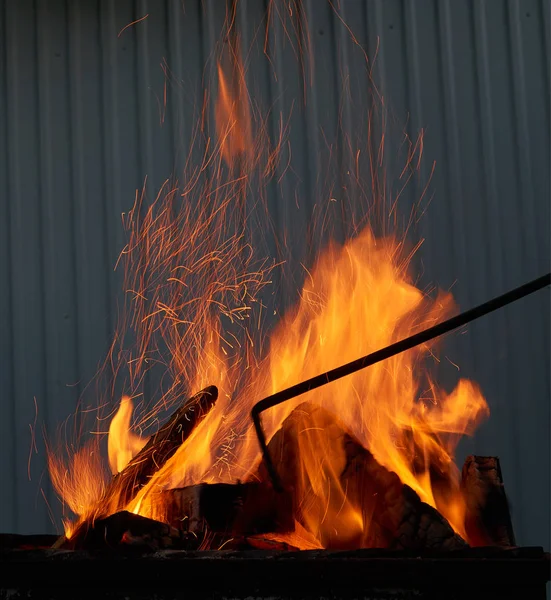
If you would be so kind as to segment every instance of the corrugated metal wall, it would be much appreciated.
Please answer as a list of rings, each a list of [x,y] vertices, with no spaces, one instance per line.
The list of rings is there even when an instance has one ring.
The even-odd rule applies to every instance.
[[[121,282],[112,268],[124,241],[119,215],[130,208],[146,174],[152,188],[171,174],[185,154],[193,106],[201,96],[203,73],[225,16],[221,1],[69,0],[1,0],[0,5],[0,416],[0,531],[33,532],[53,530],[49,512],[59,513],[47,476],[39,424],[51,431],[68,416],[108,349]],[[550,61],[549,3],[544,0],[340,0],[340,12],[370,56],[378,55],[373,75],[396,123],[412,134],[425,127],[423,175],[428,176],[436,159],[430,205],[411,233],[426,239],[417,257],[421,281],[452,289],[464,309],[546,272],[550,265]],[[549,289],[470,326],[467,334],[447,339],[446,354],[462,367],[462,375],[479,381],[491,406],[492,417],[461,450],[500,455],[519,543],[550,546],[550,348]],[[316,73],[305,111],[300,104],[302,85],[299,63],[279,21],[274,24],[275,57],[269,67],[260,51],[250,55],[250,91],[276,112],[294,107],[291,125],[294,183],[282,184],[292,201],[270,200],[275,221],[288,228],[296,256],[305,254],[303,230],[316,198],[326,135],[340,123],[346,134],[358,132],[362,101],[369,102],[363,58],[327,2],[305,0]],[[245,46],[253,41],[252,26],[261,20],[267,6],[258,0],[238,0],[238,22]],[[165,59],[178,85],[169,87],[165,123],[158,124],[165,79],[160,63]],[[415,181],[400,201],[405,216],[422,190]],[[324,174],[339,193],[345,158],[339,155],[335,170]],[[354,92],[356,108],[344,101],[343,77]],[[117,35],[125,25],[146,15],[146,19]],[[31,442],[34,422],[37,447]]]

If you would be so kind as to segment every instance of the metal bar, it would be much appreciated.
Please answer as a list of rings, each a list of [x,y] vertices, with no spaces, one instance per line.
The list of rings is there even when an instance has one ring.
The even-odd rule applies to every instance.
[[[275,489],[279,491],[284,491],[281,482],[270,456],[265,435],[261,423],[260,414],[266,410],[298,396],[349,375],[435,338],[463,326],[472,321],[499,309],[539,290],[551,284],[551,272],[543,276],[445,321],[427,329],[372,353],[324,373],[313,377],[267,397],[254,405],[251,415],[265,464]]]

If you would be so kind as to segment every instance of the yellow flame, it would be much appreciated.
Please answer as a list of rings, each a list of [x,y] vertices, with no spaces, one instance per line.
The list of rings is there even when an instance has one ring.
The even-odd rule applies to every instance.
[[[130,425],[133,409],[133,404],[131,398],[124,396],[121,401],[119,409],[112,419],[109,427],[108,444],[108,454],[110,467],[113,474],[120,473],[128,463],[143,447],[147,442],[147,438],[143,438],[135,434],[130,431]]]

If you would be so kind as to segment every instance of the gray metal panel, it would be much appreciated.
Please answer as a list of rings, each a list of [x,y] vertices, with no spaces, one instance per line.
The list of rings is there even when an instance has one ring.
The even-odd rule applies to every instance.
[[[225,16],[222,2],[181,1],[107,0],[52,1],[2,0],[0,14],[0,405],[0,531],[50,531],[52,526],[41,490],[57,515],[56,502],[45,475],[45,458],[39,425],[36,432],[38,454],[31,449],[31,426],[37,417],[52,431],[69,416],[106,352],[114,326],[121,277],[111,269],[124,243],[119,214],[129,209],[147,174],[150,193],[175,171],[180,174],[204,81],[212,72],[212,52]],[[371,57],[377,54],[373,74],[398,132],[404,127],[411,136],[425,127],[422,172],[399,201],[406,219],[436,161],[430,207],[410,232],[426,239],[416,259],[421,284],[452,288],[460,306],[467,308],[550,269],[550,61],[549,4],[544,0],[342,0],[341,13]],[[327,3],[310,0],[305,2],[316,69],[312,87],[303,85],[301,69],[281,22],[274,22],[273,63],[268,68],[260,47],[250,54],[248,81],[254,98],[273,109],[269,126],[277,131],[279,110],[290,111],[293,170],[269,190],[272,218],[281,232],[285,227],[293,258],[310,259],[305,225],[330,196],[349,195],[357,205],[342,209],[349,224],[364,199],[357,188],[344,189],[350,158],[343,150],[345,134],[353,141],[365,126],[364,113],[371,100],[361,54]],[[491,406],[492,417],[462,450],[500,455],[519,543],[550,545],[550,343],[549,294],[549,289],[468,327],[468,334],[448,337],[444,353],[462,368],[461,374],[479,382]],[[256,0],[241,0],[237,20],[247,47],[266,7]],[[390,172],[398,168],[398,138],[388,138],[386,158]],[[280,309],[293,300],[294,285],[277,280]],[[172,72],[165,111],[163,58]],[[458,374],[442,360],[441,377],[450,383]],[[330,150],[335,161],[329,169],[327,139],[340,141]],[[335,236],[343,237],[342,219],[335,219]],[[147,14],[148,18],[118,34],[125,25]]]

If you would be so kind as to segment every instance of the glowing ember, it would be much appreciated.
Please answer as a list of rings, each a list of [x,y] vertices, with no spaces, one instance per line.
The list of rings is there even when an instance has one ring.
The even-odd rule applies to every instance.
[[[141,196],[124,220],[130,236],[121,258],[125,266],[128,306],[109,359],[128,369],[127,394],[137,397],[151,364],[163,365],[165,372],[159,401],[139,419],[140,428],[149,426],[187,393],[212,384],[219,388],[219,400],[207,417],[125,508],[142,515],[159,517],[159,491],[204,482],[230,483],[251,478],[257,472],[260,455],[249,416],[254,403],[265,396],[388,345],[443,320],[455,310],[451,294],[442,292],[432,300],[414,286],[403,242],[393,237],[376,238],[369,226],[340,246],[332,244],[322,249],[303,286],[298,304],[283,317],[271,335],[267,352],[254,343],[259,331],[260,292],[268,283],[273,265],[257,260],[247,237],[252,216],[245,211],[246,188],[259,181],[253,192],[262,204],[269,177],[274,173],[282,140],[270,146],[262,122],[256,123],[258,133],[254,139],[243,70],[233,53],[230,72],[218,64],[219,94],[216,109],[217,147],[208,151],[210,139],[206,139],[202,165],[191,165],[184,185],[166,183],[153,204],[144,212]],[[464,506],[453,456],[460,436],[472,434],[479,421],[488,415],[488,407],[476,384],[462,379],[450,394],[440,389],[425,370],[425,362],[435,349],[425,344],[265,413],[264,424],[270,439],[295,407],[304,400],[322,407],[339,419],[380,464],[394,472],[426,502],[437,509],[465,539]],[[361,508],[348,497],[339,480],[344,466],[343,447],[330,436],[332,422],[326,418],[306,422],[300,434],[298,460],[302,523],[289,539],[301,548],[323,547],[328,539],[355,540],[370,527]],[[62,499],[81,521],[109,513],[109,499],[98,504],[105,490],[106,470],[101,464],[99,440],[70,455],[67,465],[51,452],[49,458],[53,482]],[[125,396],[109,427],[108,445],[110,470],[118,474],[147,441],[130,430],[132,401]],[[433,472],[441,473],[447,483],[445,491],[433,488]],[[137,341],[130,349],[121,347],[126,332],[132,330]],[[66,533],[70,535],[75,525],[67,524]]]

